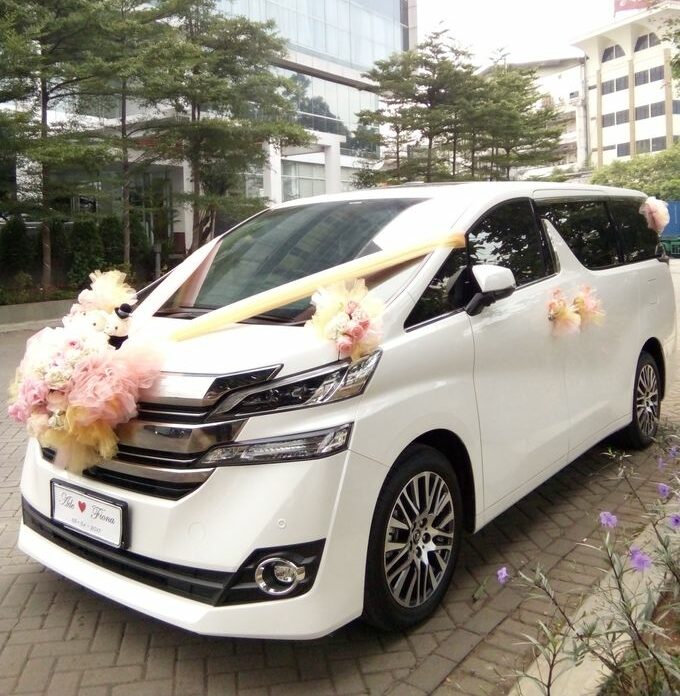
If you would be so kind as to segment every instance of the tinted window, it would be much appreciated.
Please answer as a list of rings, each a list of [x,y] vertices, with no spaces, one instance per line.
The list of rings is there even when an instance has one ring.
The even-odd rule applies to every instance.
[[[635,108],[635,117],[637,121],[642,119],[649,118],[649,105],[643,105]]]
[[[604,114],[602,118],[602,126],[605,127],[613,126],[615,123],[615,114],[613,113],[607,113],[609,114]]]
[[[626,156],[630,155],[630,143],[622,143],[617,145],[617,156]]]
[[[649,82],[649,70],[644,70],[635,73],[635,86],[645,84]]]
[[[658,244],[658,235],[648,227],[644,216],[638,211],[644,199],[611,200],[609,205],[612,216],[619,231],[625,262],[633,262],[653,258]]]
[[[600,201],[561,201],[557,202],[538,204],[539,215],[550,222],[560,234],[576,257],[583,265],[590,269],[605,268],[619,263],[618,249],[615,231],[612,226],[605,204]]]
[[[616,79],[616,83],[615,81],[616,87],[616,91],[619,91],[624,90],[628,88],[628,75],[617,78]]]
[[[650,113],[651,117],[660,116],[665,114],[665,102],[661,101],[661,102],[652,103],[650,106]]]
[[[616,112],[616,124],[621,124],[629,122],[629,112],[627,109]]]
[[[491,263],[506,267],[513,271],[518,286],[537,280],[553,272],[550,264],[546,264],[545,248],[529,201],[515,201],[498,207],[487,216],[470,231],[468,238],[469,255],[471,264]]]
[[[602,94],[608,94],[614,92],[615,83],[614,80],[607,80],[609,81],[602,82]]]
[[[413,326],[464,307],[472,295],[470,274],[467,262],[467,251],[463,249],[455,249],[451,253],[423,293],[405,322],[405,327]]]
[[[656,81],[664,79],[664,66],[658,66],[650,69],[650,81]]]
[[[651,138],[651,148],[653,152],[660,151],[666,149],[666,136],[659,136],[661,137]]]

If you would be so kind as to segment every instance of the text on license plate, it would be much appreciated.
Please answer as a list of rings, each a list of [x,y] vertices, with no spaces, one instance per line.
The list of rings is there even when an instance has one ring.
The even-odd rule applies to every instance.
[[[102,541],[113,546],[121,547],[123,538],[123,514],[125,503],[108,501],[56,481],[52,481],[52,519],[70,528],[95,539]]]

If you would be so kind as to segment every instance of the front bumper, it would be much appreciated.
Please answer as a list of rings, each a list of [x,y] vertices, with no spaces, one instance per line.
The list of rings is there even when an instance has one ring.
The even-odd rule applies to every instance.
[[[221,582],[228,591],[230,579],[248,564],[254,552],[325,541],[313,585],[297,596],[234,604],[228,592],[219,601],[193,598],[169,591],[146,577],[116,571],[115,566],[54,541],[27,518],[20,528],[19,547],[42,564],[103,595],[132,608],[191,631],[214,635],[279,638],[312,638],[324,635],[361,614],[366,550],[374,504],[386,473],[385,467],[350,450],[321,460],[218,469],[199,489],[178,501],[168,501],[120,489],[63,472],[43,459],[36,442],[30,442],[22,479],[22,492],[27,510],[50,523],[50,480],[56,478],[87,486],[89,490],[126,501],[130,511],[130,542],[127,553],[171,569],[198,569],[196,579],[208,585]],[[71,533],[77,545],[81,535]]]

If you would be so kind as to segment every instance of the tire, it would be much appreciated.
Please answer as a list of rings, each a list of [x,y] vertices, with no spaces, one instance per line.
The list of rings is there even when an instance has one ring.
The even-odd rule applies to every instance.
[[[401,630],[421,622],[433,613],[447,589],[459,555],[462,527],[462,500],[457,478],[449,461],[436,449],[423,445],[413,445],[403,452],[389,474],[378,497],[371,528],[367,556],[363,620],[382,630]]]
[[[660,372],[655,359],[648,353],[644,351],[640,354],[636,368],[632,404],[632,422],[621,432],[623,444],[633,449],[643,449],[649,446],[654,440],[658,427],[660,415]]]

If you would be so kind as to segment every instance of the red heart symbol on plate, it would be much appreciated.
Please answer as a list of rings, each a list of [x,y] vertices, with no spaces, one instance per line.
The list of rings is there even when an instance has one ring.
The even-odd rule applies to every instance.
[[[78,501],[78,506],[81,512],[82,513],[86,508],[86,503],[81,501]]]

